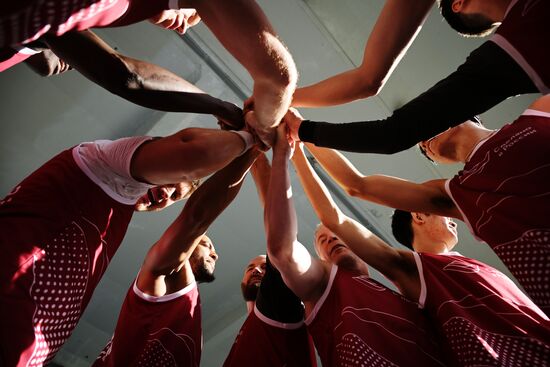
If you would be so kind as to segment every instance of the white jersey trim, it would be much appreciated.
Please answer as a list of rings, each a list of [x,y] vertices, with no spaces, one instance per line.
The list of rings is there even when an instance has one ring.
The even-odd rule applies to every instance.
[[[269,318],[261,313],[261,311],[257,308],[256,304],[255,304],[253,312],[261,321],[271,326],[282,329],[290,330],[294,330],[299,328],[303,325],[303,321],[295,323],[285,323],[274,320]]]
[[[154,303],[165,302],[178,298],[188,293],[192,290],[197,287],[196,281],[194,281],[180,290],[163,296],[152,296],[147,294],[139,289],[137,285],[137,277],[133,284],[133,290],[136,295],[146,301]]]
[[[43,51],[38,51],[31,48],[19,45],[17,46],[13,46],[11,47],[15,50],[20,54],[29,55],[31,55],[37,54]]]
[[[418,271],[419,275],[420,283],[420,293],[418,301],[419,306],[422,310],[425,306],[426,299],[427,295],[427,289],[425,280],[423,270],[422,262],[419,254],[418,253],[413,251],[413,254]]]
[[[519,1],[517,0],[512,0],[508,6],[505,12],[503,19],[504,20],[507,16],[511,10],[516,4]]]
[[[475,231],[474,230],[470,222],[457,201],[453,196],[452,191],[451,193],[450,183],[453,178],[445,180],[445,190],[459,211],[462,217],[462,221],[466,224],[469,230],[476,240],[481,241],[479,242],[485,243],[484,239],[479,238]]]
[[[537,88],[542,94],[546,94],[550,93],[550,87],[545,85],[542,79],[539,75],[515,47],[507,40],[504,37],[497,33],[492,36],[491,40],[500,47],[513,58],[516,63],[526,72]]]
[[[531,109],[527,109],[523,112],[522,116],[537,116],[541,117],[550,118],[550,113],[548,112]]]
[[[323,305],[330,292],[336,275],[339,267],[333,264],[331,270],[328,283],[322,295],[315,305],[310,315],[304,321],[306,325],[310,325],[313,321],[320,309]]]
[[[81,149],[85,149],[93,144],[99,148],[99,144],[104,143],[110,143],[110,141],[100,140],[96,142],[82,143],[72,149],[72,153],[74,160],[83,172],[110,197],[116,201],[126,205],[135,205],[140,196],[145,194],[149,188],[155,186],[140,182],[132,178],[130,172],[130,168],[131,158],[137,149],[144,143],[151,140],[153,137],[144,136],[140,137],[119,139],[119,141],[125,141],[133,143],[133,146],[124,153],[128,156],[122,172],[116,172],[115,168],[109,165],[109,162],[101,161],[105,157],[94,156],[96,157],[89,156],[93,161],[99,163],[93,169],[88,166],[82,155]],[[115,182],[123,187],[127,186],[139,191],[137,194],[125,196],[118,192],[116,188],[112,186]],[[112,177],[117,180],[109,184],[99,177],[97,173],[105,173],[106,169],[112,172]],[[116,143],[117,141],[111,142]]]

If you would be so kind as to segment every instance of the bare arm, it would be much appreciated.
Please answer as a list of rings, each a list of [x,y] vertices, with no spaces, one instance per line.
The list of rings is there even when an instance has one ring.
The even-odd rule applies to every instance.
[[[408,211],[423,212],[462,219],[461,215],[453,202],[444,189],[445,179],[434,180],[419,184],[395,177],[382,175],[372,175],[366,176],[360,173],[346,157],[334,150],[318,147],[307,142],[306,147],[329,174],[349,195],[390,207]]]
[[[197,190],[190,198],[179,216],[164,233],[157,243],[149,250],[138,278],[138,287],[149,295],[162,295],[167,292],[165,278],[180,270],[183,276],[179,277],[180,287],[183,287],[191,282],[189,269],[182,269],[207,229],[225,208],[233,201],[240,189],[246,173],[258,155],[258,151],[254,149],[249,151],[215,174],[202,185]]]
[[[532,103],[529,107],[529,109],[537,110],[539,111],[546,112],[550,112],[550,95],[547,94],[539,98]]]
[[[263,208],[265,208],[268,192],[271,171],[271,167],[269,162],[265,153],[261,153],[258,157],[253,165],[251,169],[251,173],[255,183],[257,189],[260,202]]]
[[[423,22],[435,1],[431,0],[387,0],[369,37],[365,49],[362,64],[357,68],[344,72],[312,85],[297,89],[293,98],[292,105],[299,107],[317,107],[342,104],[375,95],[380,91],[391,74],[412,43],[419,31]]]
[[[254,0],[236,0],[232,1],[220,0],[180,0],[179,4],[183,7],[195,8],[204,22],[228,51],[247,69],[254,81],[253,97],[259,126],[264,129],[277,125],[287,110],[290,103],[297,79],[297,73],[295,65],[290,54],[280,40],[264,13]]]
[[[146,143],[137,150],[132,159],[131,168],[131,173],[133,177],[141,181],[157,185],[194,180],[204,177],[224,167],[242,153],[247,147],[242,137],[230,131],[196,128],[187,128],[173,135]],[[249,139],[253,139],[249,133],[243,132]]]
[[[121,97],[142,106],[163,111],[176,112],[189,112],[215,115],[238,127],[242,127],[244,122],[240,108],[231,103],[220,100],[205,93],[197,87],[171,72],[159,66],[143,61],[134,59],[119,53],[90,31],[70,32],[60,37],[45,37],[44,40],[56,55],[93,82]]]
[[[304,246],[297,241],[297,223],[296,214],[293,203],[288,169],[289,149],[284,137],[284,126],[279,126],[277,142],[274,151],[269,189],[266,205],[264,218],[267,237],[268,255],[274,265],[280,272],[287,286],[301,299],[305,302],[316,302],[326,287],[328,280],[328,266],[319,260],[312,257]]]
[[[418,277],[414,260],[410,251],[399,250],[389,245],[379,238],[358,222],[344,214],[333,200],[328,190],[314,171],[306,158],[301,148],[296,150],[293,161],[303,187],[315,211],[322,223],[339,237],[353,252],[370,265],[378,270],[396,284],[404,294],[412,297],[415,291],[411,286]]]

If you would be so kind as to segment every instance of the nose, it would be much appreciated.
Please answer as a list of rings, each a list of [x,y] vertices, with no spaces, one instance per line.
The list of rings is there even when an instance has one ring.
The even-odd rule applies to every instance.
[[[218,258],[218,254],[214,251],[210,253],[210,257],[216,261]]]
[[[258,266],[256,266],[255,268],[254,266],[253,273],[255,275],[261,275],[263,272],[262,268]]]

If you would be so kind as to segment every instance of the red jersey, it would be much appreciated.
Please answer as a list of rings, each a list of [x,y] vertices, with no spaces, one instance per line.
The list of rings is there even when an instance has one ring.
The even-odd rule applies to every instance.
[[[123,238],[133,213],[133,205],[122,204],[109,196],[77,166],[71,149],[59,154],[25,179],[5,198],[0,201],[0,247],[2,251],[0,273],[0,343],[2,347],[0,364],[8,366],[40,366],[51,360],[75,327],[92,294]]]
[[[129,290],[122,307],[114,334],[111,340],[97,358],[93,366],[139,366],[148,367],[167,366],[198,367],[200,363],[202,344],[201,313],[198,285],[194,282],[180,291],[160,297],[154,297],[146,294],[138,289],[136,283]]]
[[[316,365],[314,352],[305,326],[303,322],[292,324],[278,322],[270,319],[261,313],[255,306],[253,311],[248,316],[237,336],[230,352],[223,365],[225,367],[240,367],[254,366],[275,367],[304,367]]]
[[[333,265],[327,288],[305,321],[312,336],[323,365],[329,366],[444,366],[433,338],[433,333],[417,304],[408,300],[367,276],[349,272]]]
[[[545,366],[550,360],[550,320],[510,279],[497,270],[481,262],[453,253],[442,255],[414,253],[420,277],[421,289],[419,303],[423,306],[442,334],[455,364],[461,366]]]
[[[453,178],[446,183],[446,190],[460,211],[469,228],[476,237],[486,242],[509,269],[535,303],[550,315],[550,124],[550,114],[532,110],[528,110],[512,124],[507,125],[476,147],[462,170]]]
[[[512,0],[501,24],[491,39],[505,51],[517,62],[530,78],[541,93],[546,94],[550,92],[550,54],[548,51],[548,44],[550,44],[550,28],[547,24],[550,16],[550,2],[546,0]]]
[[[21,0],[19,1],[8,1],[0,3],[0,47],[7,47],[26,43],[36,40],[46,33],[54,34],[60,36],[66,32],[74,30],[79,31],[94,27],[121,26],[139,22],[152,17],[169,8],[169,0],[157,0],[153,1],[141,0],[66,0],[62,1],[52,0]]]

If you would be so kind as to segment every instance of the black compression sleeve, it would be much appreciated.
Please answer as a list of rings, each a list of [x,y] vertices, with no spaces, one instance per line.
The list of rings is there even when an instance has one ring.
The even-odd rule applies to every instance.
[[[278,270],[271,264],[267,257],[266,272],[262,280],[256,300],[256,306],[263,315],[275,321],[286,323],[295,323],[303,321],[304,313],[304,309],[301,301],[285,284]]]
[[[304,121],[300,127],[299,134],[301,140],[320,146],[355,152],[391,154],[407,149],[419,142],[434,136],[450,127],[460,124],[473,116],[484,112],[510,96],[521,94],[538,92],[537,88],[522,69],[509,55],[493,42],[488,41],[472,52],[465,62],[453,73],[422,94],[395,111],[392,116],[384,120],[367,121],[339,124],[322,122]]]

